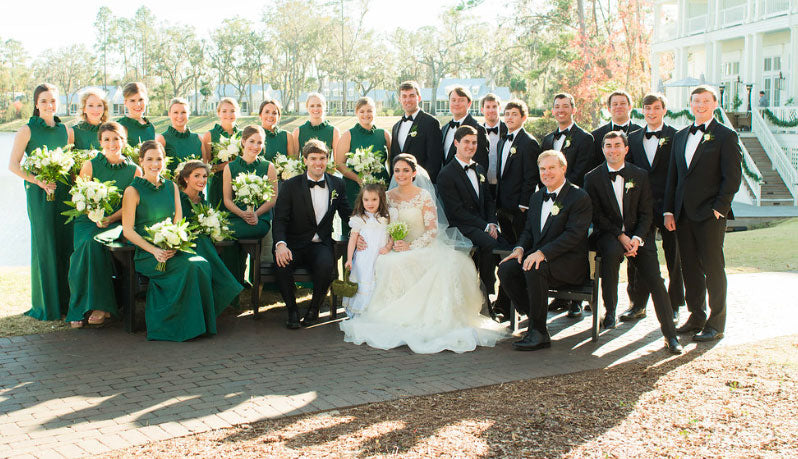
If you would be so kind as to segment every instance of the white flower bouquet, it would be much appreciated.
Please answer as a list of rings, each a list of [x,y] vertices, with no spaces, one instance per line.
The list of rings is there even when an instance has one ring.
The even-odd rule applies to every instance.
[[[381,158],[377,153],[373,151],[373,145],[366,148],[358,148],[353,152],[346,153],[347,158],[346,165],[352,169],[358,176],[364,184],[373,183],[384,183],[384,181],[373,176],[382,171],[385,167]]]
[[[74,149],[69,150],[73,157],[74,164],[71,170],[71,175],[75,176],[79,175],[81,169],[84,163],[93,159],[99,154],[99,150],[89,149]]]
[[[51,151],[45,146],[33,150],[26,158],[21,168],[43,182],[52,183],[59,181],[65,184],[69,185],[67,178],[70,174],[75,162],[71,153],[59,147]],[[47,193],[46,201],[54,201],[55,197],[53,193]]]
[[[88,179],[79,176],[76,178],[75,185],[70,189],[71,200],[64,203],[73,208],[63,212],[61,214],[69,217],[67,223],[75,218],[85,214],[91,221],[96,223],[102,221],[105,217],[113,212],[114,208],[121,201],[121,195],[115,185],[115,181],[111,181],[101,182],[97,179]]]
[[[265,202],[271,199],[273,195],[273,188],[267,177],[261,176],[254,173],[240,174],[232,181],[232,188],[235,195],[234,202],[246,206],[248,212],[259,207]]]
[[[130,146],[129,144],[125,144],[122,149],[122,154],[130,159],[134,164],[139,165],[139,159],[141,143],[135,146]]]
[[[220,141],[211,144],[211,148],[212,152],[209,165],[215,165],[228,162],[234,159],[241,154],[242,151],[240,139],[237,134],[230,137],[220,137]]]
[[[229,239],[234,239],[233,233],[229,226],[229,212],[218,210],[207,204],[192,204],[193,216],[190,221],[192,229],[196,235],[207,235],[212,241],[217,242]]]
[[[305,171],[305,165],[300,159],[287,157],[286,155],[280,154],[278,153],[274,159],[274,163],[278,178],[284,181],[301,174]]]
[[[406,222],[402,221],[396,221],[391,223],[387,227],[387,231],[390,237],[395,241],[403,240],[407,237],[408,231],[408,226]]]
[[[195,237],[190,230],[190,225],[184,218],[175,224],[171,218],[167,218],[162,221],[145,228],[148,234],[145,238],[161,249],[170,250],[177,250],[189,253],[195,253],[192,248],[196,246],[193,242]],[[156,267],[156,271],[166,271],[166,262],[159,262]]]

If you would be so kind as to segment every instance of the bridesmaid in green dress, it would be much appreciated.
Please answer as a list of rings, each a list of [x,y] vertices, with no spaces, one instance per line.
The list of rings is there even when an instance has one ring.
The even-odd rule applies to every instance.
[[[74,220],[74,252],[70,258],[69,275],[70,296],[69,309],[66,319],[74,329],[82,327],[87,315],[89,325],[100,325],[109,317],[118,315],[113,283],[111,277],[113,269],[111,257],[102,244],[94,239],[96,235],[114,227],[119,227],[122,216],[121,204],[112,213],[97,223],[90,221],[86,215],[82,215]],[[121,192],[131,184],[134,178],[142,175],[141,169],[120,153],[127,140],[125,127],[113,121],[101,125],[98,130],[102,152],[93,159],[84,163],[79,175],[89,180],[95,178],[103,182],[113,181]]]
[[[242,135],[243,155],[230,162],[225,168],[223,173],[224,187],[224,205],[232,214],[230,219],[231,227],[237,239],[263,238],[269,231],[271,227],[271,211],[277,199],[277,185],[276,170],[272,163],[260,156],[265,135],[263,130],[260,126],[252,125],[244,129]],[[261,176],[266,176],[271,183],[274,191],[272,198],[256,209],[243,209],[234,202],[234,193],[232,187],[232,183],[239,174],[253,172]],[[234,250],[226,250],[224,259],[228,267],[238,280],[242,282],[244,277],[245,259],[240,255],[240,251],[237,246]]]
[[[336,167],[344,177],[347,198],[353,208],[362,183],[358,175],[346,166],[346,154],[354,151],[359,148],[373,147],[373,151],[381,157],[384,166],[387,160],[387,152],[390,151],[391,137],[388,132],[378,128],[373,124],[376,106],[373,100],[369,97],[362,97],[356,103],[355,108],[358,124],[344,132],[334,151]],[[376,177],[384,180],[387,188],[390,179],[386,166]],[[342,222],[346,225],[343,229],[348,230],[347,222]],[[344,234],[348,234],[347,230]]]
[[[309,116],[309,120],[305,123],[294,130],[293,135],[299,151],[304,146],[307,141],[314,138],[323,141],[327,146],[329,151],[333,151],[340,138],[340,133],[337,127],[332,126],[325,118],[326,100],[322,94],[318,93],[309,94],[306,102],[306,106]]]
[[[216,317],[236,298],[243,288],[233,275],[227,268],[221,259],[211,239],[207,236],[201,236],[195,241],[197,246],[194,251],[207,260],[211,267],[212,287]],[[209,174],[209,166],[201,161],[197,160],[190,160],[184,166],[177,179],[181,190],[181,202],[183,214],[187,220],[193,216],[192,204],[210,204],[205,199],[203,194]]]
[[[101,124],[106,122],[108,118],[108,103],[103,92],[97,89],[91,88],[83,92],[80,98],[81,106],[81,113],[82,121],[73,126],[74,134],[74,145],[75,149],[86,150],[98,150],[101,148],[98,133],[99,128]]]
[[[261,123],[266,135],[264,149],[262,154],[268,161],[273,161],[276,155],[280,154],[292,157],[298,157],[298,148],[293,135],[289,136],[288,132],[280,129],[278,125],[281,117],[282,106],[277,100],[271,99],[266,99],[260,104],[259,115]]]
[[[203,157],[202,142],[198,134],[192,133],[187,125],[190,111],[190,107],[187,100],[182,98],[175,98],[170,101],[168,113],[171,122],[171,126],[162,134],[159,134],[155,139],[165,148],[166,156],[171,159],[167,166],[168,170],[173,174],[178,164],[190,158],[200,159]]]
[[[127,129],[127,140],[129,145],[134,147],[145,141],[155,139],[155,130],[153,125],[144,115],[148,102],[148,98],[146,86],[140,82],[132,82],[125,85],[123,92],[124,104],[128,114],[117,121]]]
[[[178,221],[183,217],[179,191],[176,184],[161,177],[165,161],[165,153],[162,146],[157,141],[145,141],[140,148],[140,162],[144,177],[136,177],[124,193],[122,207],[123,234],[128,241],[137,246],[134,258],[136,271],[148,277],[150,281],[147,293],[145,314],[148,340],[184,341],[206,334],[216,334],[216,307],[212,290],[212,277],[210,263],[199,255],[158,248],[141,236],[146,233],[145,228],[168,218]],[[160,271],[155,268],[159,262],[166,262],[166,271]]]
[[[237,117],[240,110],[238,103],[234,98],[226,97],[220,100],[217,106],[217,115],[219,122],[209,131],[204,134],[202,138],[202,158],[205,163],[210,163],[212,151],[212,143],[218,143],[221,137],[229,138],[237,134],[239,130],[236,124]],[[219,207],[223,199],[221,171],[223,170],[227,162],[217,164],[211,167],[212,175],[208,179],[208,200],[214,208]]]
[[[69,291],[67,278],[69,257],[72,252],[72,224],[65,224],[67,218],[60,213],[70,208],[63,203],[70,199],[67,185],[44,182],[22,170],[21,165],[23,157],[37,148],[45,146],[52,149],[74,143],[73,130],[61,123],[56,115],[58,95],[57,89],[52,85],[45,83],[36,87],[33,95],[34,105],[33,116],[16,134],[10,155],[9,170],[23,179],[27,201],[27,211],[31,226],[31,309],[24,314],[39,320],[60,320],[67,310],[69,303]],[[47,201],[45,195],[55,193],[55,200]]]

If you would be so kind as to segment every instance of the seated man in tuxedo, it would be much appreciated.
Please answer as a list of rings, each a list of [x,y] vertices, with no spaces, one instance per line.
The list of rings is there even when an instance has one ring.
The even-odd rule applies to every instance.
[[[690,317],[676,332],[683,333],[695,332],[694,341],[709,341],[721,339],[724,335],[726,316],[726,295],[727,285],[723,247],[727,219],[733,219],[731,203],[741,184],[741,150],[737,133],[714,120],[714,111],[717,107],[717,97],[712,86],[701,85],[693,90],[690,97],[690,109],[695,118],[694,124],[677,132],[673,141],[664,204],[664,224],[669,231],[676,231],[684,276],[685,297]],[[705,309],[707,294],[710,312],[708,319]]]
[[[578,186],[582,186],[585,174],[589,171],[593,156],[593,136],[584,130],[575,123],[574,116],[576,110],[574,97],[567,93],[555,94],[552,109],[552,114],[558,125],[557,129],[545,136],[542,141],[541,149],[561,151],[565,155],[568,165],[566,179]]]
[[[606,133],[612,131],[621,131],[628,135],[637,130],[641,129],[641,126],[631,122],[630,116],[632,109],[632,98],[626,91],[618,90],[611,93],[607,99],[607,107],[611,116],[611,121],[601,126],[592,132],[594,141],[592,162],[588,170],[592,169],[604,162],[603,149],[603,138]]]
[[[327,145],[316,139],[311,139],[303,146],[302,155],[308,172],[285,181],[281,184],[276,205],[273,225],[274,251],[277,269],[276,273],[278,286],[288,311],[287,328],[294,329],[301,327],[295,296],[294,271],[297,266],[308,267],[312,272],[313,292],[311,303],[301,322],[301,326],[310,326],[318,321],[319,309],[333,279],[334,257],[332,234],[332,222],[335,211],[343,221],[351,217],[352,209],[347,201],[344,182],[339,178],[325,172],[329,156]]]
[[[495,271],[498,260],[492,251],[498,248],[509,248],[509,246],[499,234],[495,211],[495,203],[488,189],[484,168],[473,160],[478,147],[478,134],[476,129],[470,126],[460,126],[454,136],[455,158],[442,168],[438,178],[438,189],[450,227],[455,227],[477,247],[476,260],[480,276],[488,295],[495,293]]]
[[[497,173],[496,169],[498,160],[497,149],[498,144],[501,138],[507,134],[507,125],[500,119],[501,105],[501,100],[494,93],[487,93],[480,101],[480,110],[484,117],[484,126],[488,140],[488,155],[487,180],[491,194],[495,197],[496,195]]]
[[[454,157],[456,153],[456,148],[454,144],[454,138],[457,128],[461,126],[472,126],[477,130],[478,144],[473,159],[487,170],[488,166],[488,151],[489,145],[487,136],[484,127],[477,122],[469,113],[472,103],[472,96],[469,90],[462,86],[455,86],[449,90],[448,94],[450,107],[453,119],[442,126],[442,133],[443,145],[442,149],[444,166],[450,162]]]
[[[635,265],[637,275],[641,277],[650,291],[667,348],[673,355],[683,352],[677,338],[672,318],[671,304],[660,273],[655,241],[652,230],[652,211],[653,207],[651,189],[646,171],[631,164],[625,164],[625,158],[628,152],[628,140],[624,132],[611,131],[605,134],[603,152],[607,160],[585,176],[585,188],[592,201],[594,231],[591,237],[595,240],[601,259],[601,288],[606,314],[602,323],[604,328],[609,329],[616,327],[615,309],[618,299],[618,285],[620,264],[626,256],[628,262]]]
[[[669,276],[668,293],[673,311],[674,322],[678,320],[679,307],[685,304],[681,262],[675,233],[664,228],[663,203],[673,140],[676,130],[662,121],[666,111],[666,100],[663,94],[653,93],[643,97],[643,112],[647,126],[629,135],[629,152],[626,159],[627,164],[633,164],[647,171],[652,191],[653,202],[654,236],[658,230],[662,238],[662,245]],[[627,290],[630,301],[630,308],[619,317],[623,321],[631,321],[646,317],[646,307],[649,297],[649,290],[644,281],[638,277],[633,263],[628,263],[628,283]]]
[[[420,88],[416,81],[404,81],[399,88],[399,100],[404,111],[404,116],[392,128],[392,140],[390,148],[389,163],[400,153],[409,153],[415,157],[419,165],[426,169],[432,181],[435,182],[443,161],[442,152],[442,140],[440,124],[436,118],[424,112],[419,106],[421,101]]]
[[[588,245],[587,237],[592,215],[591,201],[587,193],[566,180],[567,161],[561,152],[549,150],[540,154],[538,161],[541,182],[545,187],[533,194],[530,201],[524,229],[512,253],[500,263],[498,273],[502,288],[521,311],[526,313],[529,319],[529,328],[524,338],[513,345],[516,350],[535,350],[550,347],[550,337],[546,326],[548,289],[583,284],[589,278]]]

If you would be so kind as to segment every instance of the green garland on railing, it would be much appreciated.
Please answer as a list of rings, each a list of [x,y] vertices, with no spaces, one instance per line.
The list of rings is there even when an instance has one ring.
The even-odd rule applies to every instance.
[[[794,127],[798,126],[798,118],[791,121],[786,121],[779,118],[769,109],[765,108],[763,111],[763,113],[768,120],[773,124],[777,126],[787,128]]]
[[[684,109],[678,112],[674,112],[668,109],[665,116],[669,118],[673,119],[681,117],[685,117],[691,121],[695,121],[695,118],[689,110],[690,109]],[[644,115],[635,108],[631,113],[631,118],[638,119],[644,119]],[[716,109],[714,114],[717,119],[722,119],[720,109]]]
[[[745,160],[742,160],[741,163],[743,171],[746,175],[757,183],[761,184],[763,180],[763,178],[759,176],[754,172],[752,171],[746,163]]]

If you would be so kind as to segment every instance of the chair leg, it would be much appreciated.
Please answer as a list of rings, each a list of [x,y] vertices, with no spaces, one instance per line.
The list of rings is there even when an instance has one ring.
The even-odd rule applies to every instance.
[[[518,330],[518,319],[515,305],[511,300],[510,303],[510,309],[509,313],[510,317],[510,322],[512,333],[516,333]]]
[[[124,286],[123,290],[124,304],[125,311],[123,317],[125,331],[129,333],[136,333],[136,316],[135,318],[136,308],[135,298],[136,290],[136,273],[134,268],[133,253],[127,256],[121,270]]]
[[[592,330],[592,341],[597,342],[599,338],[600,322],[600,309],[601,305],[600,290],[592,302],[590,302],[592,310],[593,317]]]
[[[333,292],[331,292],[330,318],[330,320],[335,320],[337,317],[338,304],[337,301],[337,295]]]

